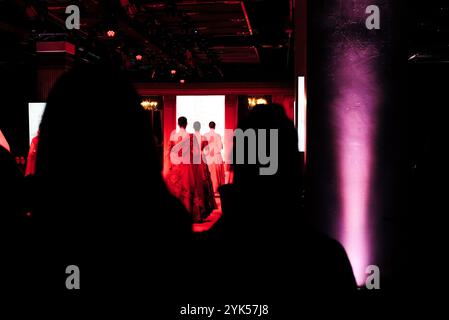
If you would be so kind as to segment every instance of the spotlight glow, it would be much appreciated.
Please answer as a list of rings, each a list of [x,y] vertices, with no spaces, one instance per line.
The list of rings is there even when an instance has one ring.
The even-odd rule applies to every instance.
[[[141,101],[141,105],[145,110],[150,111],[154,111],[158,109],[158,103],[157,101],[153,101],[148,99]]]
[[[265,98],[261,97],[251,97],[249,98],[248,99],[248,106],[251,108],[255,107],[257,105],[267,105],[268,103],[268,102]]]
[[[375,120],[379,94],[375,69],[370,61],[371,57],[376,53],[376,48],[370,44],[364,47],[355,45],[350,41],[343,44],[338,54],[342,57],[336,70],[336,76],[339,80],[338,89],[338,96],[334,103],[335,117],[337,125],[337,146],[338,153],[341,208],[343,214],[340,225],[340,238],[349,256],[358,285],[364,284],[366,278],[365,269],[370,263],[372,246],[370,242],[369,201],[371,193],[372,163],[374,138]]]

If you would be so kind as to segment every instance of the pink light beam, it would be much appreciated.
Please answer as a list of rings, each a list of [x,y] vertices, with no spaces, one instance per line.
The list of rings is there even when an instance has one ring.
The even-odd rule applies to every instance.
[[[349,41],[341,45],[338,54],[341,58],[336,69],[336,77],[339,81],[337,97],[334,104],[337,127],[337,152],[340,187],[340,196],[342,215],[339,227],[340,238],[349,256],[358,285],[364,285],[366,277],[365,270],[370,264],[372,252],[369,203],[371,191],[376,113],[379,95],[376,73],[371,60],[376,54],[376,47],[368,44],[365,46]]]

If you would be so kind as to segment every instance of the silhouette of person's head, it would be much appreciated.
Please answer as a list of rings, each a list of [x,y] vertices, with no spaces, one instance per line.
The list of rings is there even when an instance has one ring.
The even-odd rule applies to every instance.
[[[48,248],[52,258],[65,266],[70,261],[75,264],[83,262],[89,264],[88,270],[97,280],[88,282],[90,286],[101,288],[110,284],[109,277],[114,277],[114,286],[133,286],[141,281],[125,279],[131,277],[142,279],[142,274],[135,273],[148,251],[157,262],[148,267],[150,277],[155,270],[165,270],[171,262],[161,256],[162,252],[172,253],[191,236],[191,223],[188,215],[180,203],[169,194],[162,178],[161,169],[155,150],[151,127],[145,111],[140,105],[140,98],[133,87],[120,73],[104,67],[86,66],[69,71],[58,80],[50,93],[40,127],[40,138],[37,154],[35,182],[40,188],[33,218],[44,231],[40,233],[45,241],[42,247]],[[54,239],[59,239],[67,248],[56,255],[50,250],[57,250]],[[113,263],[114,267],[112,271],[102,270],[101,266]],[[168,228],[158,228],[163,224]],[[155,276],[150,281],[157,281]]]
[[[256,141],[247,142],[244,149],[246,162],[242,164],[234,164],[233,168],[234,172],[234,183],[240,187],[247,186],[251,190],[260,189],[272,192],[277,192],[287,196],[298,195],[301,185],[301,167],[300,154],[298,148],[298,141],[297,132],[292,121],[288,118],[282,106],[274,104],[267,105],[258,105],[252,109],[248,116],[239,122],[238,127],[244,131],[248,130],[253,130],[257,136]],[[257,159],[255,164],[248,163],[248,153],[252,149],[257,151]],[[261,175],[261,169],[270,165],[275,169],[274,174],[266,175]],[[261,154],[271,157],[269,165],[262,163]],[[258,135],[261,129],[266,129],[265,137]],[[265,139],[265,150],[261,149],[261,139]],[[274,142],[274,154],[269,154]],[[273,132],[273,141],[270,137]],[[251,147],[249,143],[255,144]],[[234,155],[236,150],[234,144]]]
[[[196,132],[200,131],[201,127],[201,123],[197,121],[195,121],[193,125],[193,127]]]
[[[0,206],[0,212],[2,212],[0,219],[0,226],[2,221],[12,219],[14,215],[18,214],[21,204],[19,199],[21,195],[20,190],[23,176],[18,167],[13,155],[9,153],[10,152],[0,145],[0,195],[2,199]]]
[[[144,110],[140,105],[140,98],[132,85],[117,72],[103,67],[86,66],[74,69],[62,76],[54,86],[50,94],[40,127],[40,138],[36,164],[36,178],[45,184],[45,191],[42,195],[42,206],[47,207],[63,200],[79,217],[86,213],[87,208],[102,207],[98,212],[104,212],[108,207],[117,210],[122,203],[130,211],[144,202],[151,203],[151,199],[157,203],[159,194],[166,189],[162,179],[160,163],[156,155],[151,127]],[[108,215],[108,222],[113,218],[112,210]],[[88,218],[96,219],[97,215]]]
[[[48,98],[47,104],[40,127],[40,138],[37,165],[37,171],[40,176],[56,177],[62,175],[90,176],[90,181],[99,175],[141,173],[156,172],[160,169],[156,160],[150,124],[145,119],[144,111],[139,104],[139,97],[133,87],[118,73],[105,68],[95,67],[80,67],[65,74],[55,85]],[[140,159],[139,169],[133,169],[134,165],[127,166],[136,163],[135,159]]]
[[[217,124],[213,121],[212,120],[209,124],[209,128],[211,129],[215,129],[216,125]]]
[[[237,283],[254,280],[256,285],[260,278],[252,275],[256,272],[263,274],[274,274],[276,277],[267,277],[267,282],[276,279],[272,284],[275,286],[281,283],[280,278],[285,277],[286,281],[299,283],[308,289],[320,288],[330,283],[337,288],[354,288],[354,280],[351,268],[343,248],[336,242],[313,232],[308,226],[299,202],[302,185],[302,164],[298,146],[297,132],[292,122],[287,116],[282,106],[271,104],[257,106],[249,113],[247,118],[241,120],[238,127],[244,131],[252,129],[257,139],[248,139],[244,146],[246,164],[234,164],[234,184],[221,189],[223,216],[216,230],[225,240],[223,244],[225,252],[234,251],[232,246],[250,248],[252,252],[260,252],[270,261],[284,261],[276,266],[265,267],[258,261],[246,260],[245,253],[234,259],[242,265],[248,265],[247,273]],[[260,169],[266,166],[264,156],[274,157],[266,152],[275,141],[270,140],[270,131],[266,132],[265,136],[260,134],[260,129],[277,130],[277,151],[277,171],[272,175],[261,175]],[[248,163],[248,156],[250,152],[258,154],[254,164]],[[227,280],[231,281],[240,275],[232,274]],[[238,148],[234,142],[234,158]]]
[[[13,175],[13,173],[16,169],[15,170],[16,164],[14,158],[7,149],[2,146],[0,146],[0,177],[2,177],[2,181],[6,181],[10,179],[9,177]]]
[[[181,128],[185,129],[187,127],[188,121],[187,123],[187,118],[182,116],[178,118],[178,126]]]
[[[234,138],[233,151],[234,163],[232,169],[234,173],[233,185],[221,188],[222,202],[222,208],[227,225],[235,231],[227,234],[239,234],[244,238],[254,238],[269,239],[265,234],[269,231],[271,235],[275,229],[285,229],[296,224],[296,219],[303,219],[298,213],[300,203],[302,184],[300,155],[297,140],[297,132],[292,122],[287,116],[282,106],[270,104],[257,106],[249,112],[248,116],[239,122],[238,128],[253,138],[246,139],[243,145],[237,146],[237,137]],[[290,224],[286,225],[282,220],[272,218],[274,212],[296,213],[289,218]],[[261,168],[272,167],[272,175],[262,175]],[[238,158],[245,159],[244,163],[237,163]],[[265,135],[260,133],[265,129]],[[232,212],[228,216],[227,212]]]

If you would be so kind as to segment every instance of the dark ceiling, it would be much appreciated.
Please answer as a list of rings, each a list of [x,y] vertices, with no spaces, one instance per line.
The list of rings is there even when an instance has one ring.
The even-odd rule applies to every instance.
[[[36,41],[67,40],[76,44],[78,50],[77,59],[94,63],[101,60],[111,60],[125,69],[135,81],[152,81],[159,82],[184,80],[188,81],[272,81],[276,80],[287,81],[293,77],[293,64],[290,58],[293,45],[291,37],[292,25],[291,0],[252,0],[240,1],[200,0],[159,1],[149,0],[86,0],[82,1],[66,0],[0,0],[0,33],[6,46],[0,55],[0,64],[25,63],[33,59]],[[72,4],[78,5],[81,12],[81,30],[69,30],[65,29],[66,7]],[[107,36],[107,30],[114,30],[116,35],[112,39]],[[143,56],[139,62],[136,58],[137,54]],[[174,76],[170,71],[174,69],[178,72]]]
[[[292,81],[293,73],[292,6],[293,0],[166,0],[0,0],[0,68],[12,69],[33,63],[36,41],[55,40],[68,40],[76,44],[78,50],[77,59],[87,62],[112,61],[126,70],[134,81],[175,82],[182,80],[191,81]],[[405,28],[408,36],[407,50],[411,62],[449,62],[449,0],[433,0],[426,2],[405,2],[406,18]],[[65,28],[66,5],[77,4],[81,10],[81,30],[71,32]],[[116,35],[112,40],[105,35],[109,29],[116,31]],[[142,55],[142,60],[137,62],[136,55]],[[177,71],[176,75],[170,74],[173,69]]]
[[[449,0],[432,0],[430,1],[410,1],[406,3],[408,25],[407,25],[408,45],[409,61],[414,62],[449,63]]]

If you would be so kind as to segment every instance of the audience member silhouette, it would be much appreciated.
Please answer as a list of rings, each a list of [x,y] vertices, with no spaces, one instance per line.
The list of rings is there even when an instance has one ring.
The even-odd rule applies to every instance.
[[[23,210],[23,202],[21,201],[23,181],[23,175],[16,163],[13,155],[8,150],[1,146],[0,147],[0,195],[1,199],[0,206],[0,227],[6,227],[1,233],[9,232],[9,228],[12,224],[16,225],[22,216]]]
[[[78,67],[63,75],[50,93],[40,128],[40,138],[36,161],[36,173],[32,180],[35,200],[32,206],[34,228],[27,238],[30,244],[23,254],[22,264],[31,268],[18,268],[15,277],[26,290],[66,291],[67,266],[76,264],[81,270],[83,294],[123,297],[127,295],[141,295],[142,289],[151,296],[157,295],[160,300],[192,297],[202,302],[247,301],[262,303],[282,300],[286,310],[295,306],[292,302],[300,298],[297,292],[347,292],[356,288],[350,264],[343,248],[338,242],[312,231],[304,221],[305,214],[299,205],[302,184],[301,159],[298,149],[297,132],[280,105],[257,106],[238,124],[240,129],[278,129],[278,171],[272,176],[260,176],[261,163],[233,165],[234,183],[221,187],[223,216],[202,242],[192,242],[192,220],[182,204],[170,194],[163,180],[152,137],[151,127],[135,90],[119,73],[103,67]],[[15,200],[23,178],[12,157],[4,148],[0,148],[0,164],[1,192],[11,199],[11,205],[2,201],[2,220],[22,211]],[[191,285],[199,279],[202,287]],[[212,277],[203,277],[213,271]]]
[[[287,117],[282,106],[272,105],[257,106],[250,112],[248,117],[240,122],[238,127],[243,130],[252,129],[278,129],[278,169],[276,174],[267,176],[260,175],[259,170],[262,166],[258,160],[256,164],[233,164],[234,180],[232,185],[221,186],[222,205],[223,215],[211,231],[210,242],[206,246],[216,247],[216,250],[204,250],[212,253],[207,258],[213,265],[225,270],[211,289],[217,296],[226,295],[243,299],[250,297],[266,301],[282,301],[282,309],[296,306],[291,302],[300,299],[300,293],[345,292],[354,290],[356,286],[351,267],[343,247],[336,241],[314,232],[305,224],[305,215],[299,204],[302,186],[301,158],[298,149],[297,132],[293,124]],[[248,142],[243,149],[248,156]],[[234,142],[234,158],[236,150]]]
[[[34,247],[34,254],[40,257],[42,264],[35,278],[48,288],[65,290],[65,268],[71,264],[80,267],[83,296],[92,293],[121,297],[138,293],[140,288],[150,295],[156,291],[159,298],[179,292],[178,287],[183,279],[183,269],[177,268],[183,260],[182,253],[187,252],[192,234],[191,219],[180,202],[170,195],[162,178],[160,164],[156,154],[150,124],[144,111],[140,106],[140,99],[133,87],[117,72],[101,67],[80,67],[64,74],[51,90],[40,127],[39,149],[37,153],[35,181],[38,186],[38,200],[33,211],[39,242]]]
[[[0,246],[2,254],[2,262],[0,266],[0,271],[4,275],[0,289],[11,295],[15,286],[20,286],[25,283],[20,276],[28,271],[26,265],[22,263],[21,257],[23,256],[28,243],[28,237],[30,229],[29,218],[25,215],[25,211],[27,202],[27,195],[25,191],[23,174],[17,164],[13,155],[0,145]]]

